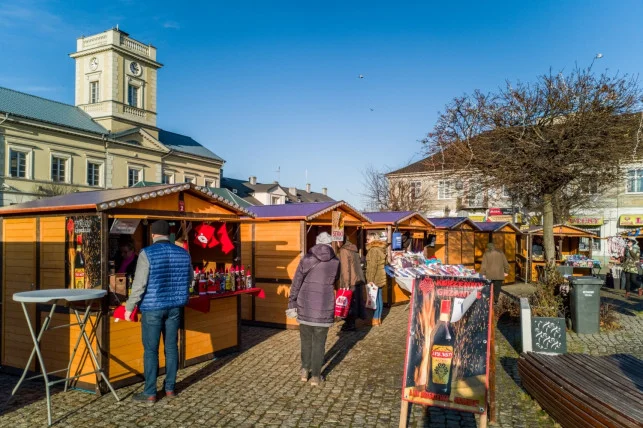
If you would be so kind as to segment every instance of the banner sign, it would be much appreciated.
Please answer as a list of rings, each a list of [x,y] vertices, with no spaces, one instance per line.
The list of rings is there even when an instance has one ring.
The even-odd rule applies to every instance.
[[[404,369],[403,400],[425,406],[433,406],[475,413],[484,413],[486,408],[489,371],[489,357],[491,313],[491,283],[479,278],[457,278],[432,276],[416,281],[413,291],[407,336],[407,345]]]
[[[344,213],[340,211],[332,211],[332,242],[343,242],[344,238]]]
[[[514,213],[514,209],[512,208],[489,208],[488,212],[488,216],[512,216]]]
[[[469,215],[469,219],[474,222],[485,222],[486,218],[486,216],[484,215]]]
[[[595,217],[575,216],[571,216],[568,220],[568,225],[579,226],[601,226],[604,222],[603,217]]]
[[[621,215],[619,219],[619,225],[622,226],[643,226],[643,215],[632,215],[629,214],[625,215]]]
[[[488,218],[489,223],[490,222],[511,222],[515,219],[513,215],[499,215],[495,216],[491,214]]]
[[[74,216],[66,217],[65,251],[66,259],[65,264],[66,288],[93,288],[102,286],[102,271],[101,260],[102,241],[101,236],[101,218],[98,216]]]

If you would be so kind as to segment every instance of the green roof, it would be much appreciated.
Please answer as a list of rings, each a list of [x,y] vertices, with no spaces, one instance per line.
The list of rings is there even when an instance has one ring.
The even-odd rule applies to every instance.
[[[237,195],[236,195],[229,190],[224,188],[209,188],[213,193],[229,201],[233,202],[237,204],[243,208],[246,208],[252,206],[252,204]]]
[[[100,134],[108,134],[107,130],[97,123],[86,113],[81,109],[75,106],[71,105],[0,87],[0,112],[48,123],[90,132]]]
[[[223,162],[223,159],[190,137],[160,129],[159,130],[159,141],[164,145],[170,149],[180,152],[217,160]]]

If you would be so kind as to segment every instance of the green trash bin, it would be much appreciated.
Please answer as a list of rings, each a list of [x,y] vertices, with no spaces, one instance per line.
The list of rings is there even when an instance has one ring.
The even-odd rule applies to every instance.
[[[570,293],[570,298],[572,322],[572,327],[575,332],[581,334],[590,334],[599,333],[600,325],[600,290],[603,285],[604,281],[599,278],[591,276],[570,277],[571,290]]]

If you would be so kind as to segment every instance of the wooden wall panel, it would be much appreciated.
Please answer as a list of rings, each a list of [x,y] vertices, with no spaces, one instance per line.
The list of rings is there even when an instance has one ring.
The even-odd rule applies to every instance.
[[[290,285],[282,284],[260,284],[257,286],[263,289],[266,295],[266,299],[255,299],[255,321],[259,322],[272,323],[286,325],[297,325],[297,321],[286,318],[285,312],[288,306],[288,300],[290,293]]]
[[[462,233],[459,231],[449,231],[447,235],[448,243],[448,255],[446,263],[451,264],[462,264]]]
[[[256,266],[255,275],[256,278],[276,279],[292,279],[295,273],[301,256],[299,252],[282,252],[275,256],[265,256],[255,255],[255,262]]]
[[[240,229],[241,251],[240,249],[241,263],[245,266],[250,266],[252,263],[252,224],[240,224]]]
[[[42,217],[40,220],[40,234],[39,238],[40,244],[40,272],[41,276],[40,289],[44,289],[65,288],[65,217]]]
[[[236,346],[238,345],[237,341],[238,335],[237,301],[235,297],[215,299],[210,301],[210,312],[204,313],[192,310],[188,308],[185,309],[185,358],[188,360],[212,354],[218,351]]]
[[[481,262],[481,260],[486,250],[486,247],[489,242],[489,233],[485,232],[479,232],[475,234],[475,258],[477,262]]]
[[[475,256],[475,236],[474,232],[470,231],[463,231],[461,236],[462,254],[462,264],[472,267],[474,263],[475,259],[474,254]]]
[[[253,296],[246,295],[242,295],[240,296],[241,300],[241,319],[244,320],[252,320],[252,302]]]
[[[36,288],[36,218],[22,218],[20,219],[4,219],[2,223],[3,231],[3,268],[2,273],[3,277],[2,334],[2,365],[19,368],[23,368],[30,355],[33,345],[26,322],[25,316],[20,304],[13,301],[12,296],[15,292],[28,291]],[[35,326],[36,313],[34,304],[28,304],[27,307],[32,325]],[[29,368],[34,370],[34,364]]]
[[[111,382],[121,381],[137,375],[143,375],[144,367],[142,339],[140,322],[122,322],[115,323],[113,318],[110,316],[109,325],[110,330],[109,341],[109,376]],[[164,349],[162,340],[161,339],[159,350],[159,367],[163,368],[165,364]]]

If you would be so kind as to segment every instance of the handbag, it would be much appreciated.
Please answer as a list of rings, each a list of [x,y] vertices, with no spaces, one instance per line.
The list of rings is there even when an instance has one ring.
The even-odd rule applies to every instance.
[[[348,316],[351,304],[352,294],[352,290],[342,288],[337,290],[336,295],[335,304],[335,308],[334,312],[335,316],[341,318],[345,318]]]
[[[367,291],[367,295],[366,308],[371,309],[376,309],[377,305],[376,300],[377,302],[378,287],[371,283],[367,283],[369,284],[366,284]]]

